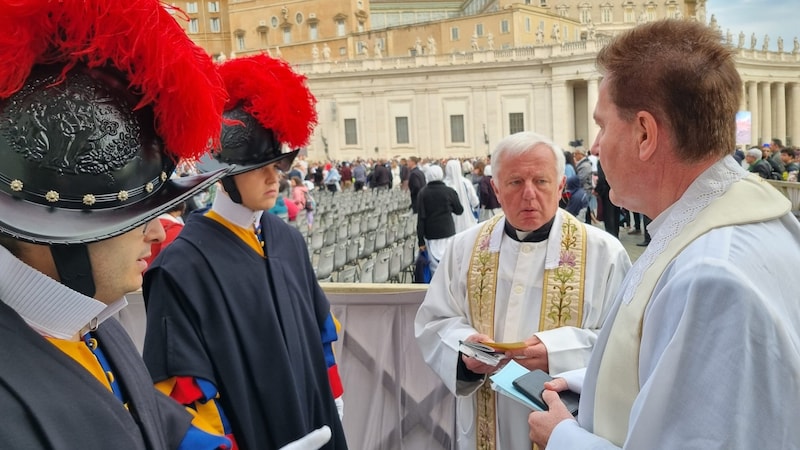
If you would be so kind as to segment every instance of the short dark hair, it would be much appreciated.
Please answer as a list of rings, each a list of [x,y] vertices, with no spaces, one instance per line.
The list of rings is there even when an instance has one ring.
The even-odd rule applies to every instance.
[[[796,152],[793,148],[788,147],[784,147],[780,149],[780,152],[783,153],[787,154],[794,158],[794,156],[795,158],[797,153]]]
[[[735,145],[736,124],[735,115],[738,110],[742,93],[742,81],[735,64],[733,48],[721,44],[721,34],[700,22],[670,19],[648,23],[635,27],[617,36],[597,54],[597,67],[605,77],[611,99],[623,120],[632,121],[638,112],[646,111],[653,115],[658,123],[671,131],[678,156],[687,161],[696,161],[726,156]]]

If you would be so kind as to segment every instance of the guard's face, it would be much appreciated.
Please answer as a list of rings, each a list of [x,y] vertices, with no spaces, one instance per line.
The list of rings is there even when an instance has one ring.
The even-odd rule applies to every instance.
[[[151,244],[165,240],[165,232],[159,220],[154,218],[148,223],[116,237],[88,244],[87,248],[89,253],[96,290],[94,298],[107,304],[116,301],[126,294],[141,288],[142,282],[142,273],[148,268],[145,259],[151,255]]]
[[[279,191],[280,172],[276,164],[274,163],[257,169],[234,175],[234,181],[242,199],[242,205],[254,211],[267,210],[272,208],[276,203]]]
[[[555,156],[550,148],[543,144],[539,144],[532,149],[519,155],[504,154],[500,162],[500,172],[492,178],[492,185],[507,220],[514,228],[523,231],[534,231],[550,221],[555,215],[565,182],[565,177],[557,172]]]

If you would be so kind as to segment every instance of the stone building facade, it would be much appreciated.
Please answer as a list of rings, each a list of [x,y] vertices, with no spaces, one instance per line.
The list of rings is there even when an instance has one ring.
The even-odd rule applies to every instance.
[[[318,100],[319,122],[307,151],[310,159],[346,159],[418,155],[424,157],[484,156],[492,150],[495,142],[514,131],[533,130],[549,136],[564,146],[577,138],[589,145],[598,131],[591,118],[600,79],[593,62],[597,51],[613,34],[643,22],[669,17],[708,22],[704,0],[658,0],[611,2],[604,0],[477,0],[453,2],[362,0],[229,0],[217,8],[226,11],[230,49],[217,51],[195,39],[213,55],[237,56],[263,52],[285,59],[309,78],[309,83]],[[796,43],[776,53],[729,35],[720,37],[737,49],[737,64],[745,84],[741,109],[750,112],[750,140],[741,144],[756,145],[774,138],[797,144],[800,140],[800,52]],[[207,10],[199,0],[190,10]]]

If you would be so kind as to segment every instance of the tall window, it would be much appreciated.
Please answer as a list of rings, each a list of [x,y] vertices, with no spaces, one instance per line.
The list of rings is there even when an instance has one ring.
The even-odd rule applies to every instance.
[[[336,22],[337,36],[342,37],[340,36],[345,36],[346,29],[345,28],[345,23],[344,19],[337,19]]]
[[[476,24],[475,30],[475,34],[478,36],[483,36],[483,25],[481,24]]]
[[[453,143],[465,143],[464,115],[450,115],[450,141]]]
[[[524,23],[525,31],[529,33],[531,32],[531,19],[528,17],[526,17]]]
[[[197,2],[187,2],[186,7],[186,12],[191,14],[199,12],[198,11],[198,6]]]
[[[312,40],[317,40],[318,38],[318,30],[317,23],[309,23],[309,38]]]
[[[591,10],[588,8],[582,8],[580,11],[580,19],[581,23],[586,24],[590,22],[591,18]]]
[[[245,40],[244,35],[238,35],[237,37],[236,35],[237,46],[239,50],[245,50],[246,46],[245,45]]]
[[[459,39],[459,28],[457,27],[451,27],[451,41],[458,41]]]
[[[188,27],[188,32],[191,33],[198,33],[199,31],[199,23],[198,19],[194,18],[193,18],[189,20]]]
[[[216,13],[220,12],[220,5],[219,1],[209,1],[207,5],[208,5],[208,11],[212,13]]]
[[[221,31],[220,20],[219,18],[211,18],[210,21],[210,31],[213,32],[218,33]]]
[[[396,135],[396,140],[397,144],[408,144],[409,140],[408,117],[395,117]]]
[[[524,128],[524,113],[509,113],[509,133],[512,134],[519,132],[525,131]]]
[[[674,18],[676,17],[677,9],[677,5],[673,4],[669,4],[667,7],[667,18]]]
[[[604,6],[602,9],[602,20],[601,18],[602,23],[610,23],[613,21],[612,8],[613,7]]]
[[[636,21],[636,18],[634,8],[631,6],[626,6],[624,12],[624,22],[627,23],[632,23]]]
[[[501,33],[508,33],[510,32],[509,21],[507,20],[502,20],[501,23]]]
[[[357,132],[357,123],[355,118],[351,118],[349,119],[344,119],[345,131],[345,145],[358,145]]]
[[[283,35],[283,43],[285,44],[289,44],[292,42],[291,35],[291,28],[287,27],[286,27],[282,29]]]

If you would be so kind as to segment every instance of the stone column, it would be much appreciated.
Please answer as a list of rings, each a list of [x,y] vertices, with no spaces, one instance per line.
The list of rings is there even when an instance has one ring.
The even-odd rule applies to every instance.
[[[751,113],[751,145],[758,145],[758,138],[760,127],[760,119],[759,110],[757,82],[751,81],[747,82],[748,98],[748,109]]]
[[[574,129],[574,97],[572,89],[565,81],[554,81],[551,86],[551,103],[552,137],[553,141],[563,145],[573,139]]]
[[[769,138],[776,137],[785,143],[786,139],[786,94],[785,90],[786,88],[785,83],[781,82],[774,83],[775,91],[775,100],[776,104],[775,113],[775,134]]]
[[[747,82],[743,80],[742,83],[742,89],[740,103],[739,107],[739,111],[746,111],[747,109],[747,97],[748,93],[747,88]]]
[[[800,83],[792,83],[790,86],[790,101],[789,106],[790,122],[787,138],[791,139],[791,145],[795,146],[800,145]]]
[[[772,129],[771,88],[770,82],[763,82],[761,85],[761,125],[758,133],[762,141],[757,144],[769,143],[771,139]]]
[[[590,149],[599,131],[599,128],[596,124],[593,118],[594,110],[598,99],[599,81],[595,76],[587,80],[587,97],[588,119],[587,142],[584,142],[584,146],[587,150]]]

